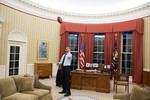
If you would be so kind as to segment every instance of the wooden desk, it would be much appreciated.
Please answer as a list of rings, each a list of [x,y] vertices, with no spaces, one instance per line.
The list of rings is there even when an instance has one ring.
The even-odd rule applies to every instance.
[[[75,71],[71,71],[71,88],[78,89],[93,90],[99,92],[105,92],[109,93],[110,91],[110,74],[95,73],[85,72]]]

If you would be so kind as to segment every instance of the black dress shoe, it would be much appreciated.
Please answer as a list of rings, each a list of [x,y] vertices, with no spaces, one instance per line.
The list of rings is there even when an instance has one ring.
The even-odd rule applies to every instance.
[[[58,93],[60,94],[67,93],[64,91],[60,92]]]
[[[65,94],[64,97],[70,96],[72,94]]]

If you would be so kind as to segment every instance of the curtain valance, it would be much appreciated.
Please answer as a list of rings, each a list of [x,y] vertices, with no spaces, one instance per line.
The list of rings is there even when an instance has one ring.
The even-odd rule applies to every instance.
[[[81,34],[81,32],[85,33],[83,32],[88,33],[109,33],[107,32],[111,33],[110,32],[114,33],[116,32],[131,31],[136,31],[140,34],[144,34],[143,33],[144,20],[141,18],[142,19],[138,19],[129,21],[114,23],[104,24],[85,24],[75,23],[63,22],[61,25],[61,31],[60,33],[61,35],[65,33],[66,32],[80,32]]]

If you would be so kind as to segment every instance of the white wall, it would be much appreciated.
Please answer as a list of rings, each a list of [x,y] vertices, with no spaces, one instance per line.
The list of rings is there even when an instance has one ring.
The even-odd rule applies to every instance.
[[[6,65],[0,65],[0,78],[2,78],[6,77]]]
[[[27,67],[27,74],[34,75],[34,64],[28,64]],[[54,64],[53,62],[53,64],[52,67],[53,65],[52,70],[52,76],[55,77],[56,77],[58,67],[55,62]]]
[[[34,75],[34,64],[27,64],[27,69],[26,73],[23,74],[26,74]],[[0,78],[5,78],[6,76],[6,67],[7,69],[6,65],[0,65]],[[59,67],[55,64],[57,63],[53,63],[53,67],[52,70],[53,68],[52,73],[53,77],[56,77],[57,72],[58,68]]]

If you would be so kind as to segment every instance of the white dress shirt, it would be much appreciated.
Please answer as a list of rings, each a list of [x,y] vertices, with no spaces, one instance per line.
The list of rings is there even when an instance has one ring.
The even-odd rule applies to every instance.
[[[60,61],[59,64],[62,64],[62,62],[64,67],[65,66],[70,66],[71,64],[72,58],[72,54],[69,52],[66,53],[62,56]],[[63,59],[64,59],[64,63],[63,63]],[[65,59],[63,58],[65,57]],[[67,56],[65,56],[65,55],[66,55]]]

